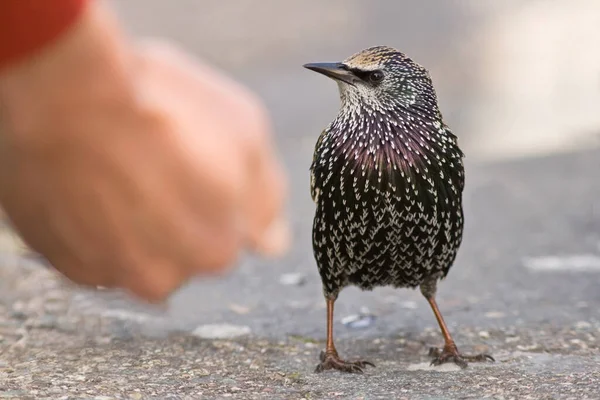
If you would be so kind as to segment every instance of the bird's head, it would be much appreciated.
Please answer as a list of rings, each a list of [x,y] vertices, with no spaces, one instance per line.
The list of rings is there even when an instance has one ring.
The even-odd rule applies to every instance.
[[[305,63],[304,67],[330,77],[338,83],[342,102],[342,108],[359,109],[367,108],[376,111],[386,111],[414,106],[437,114],[437,99],[428,71],[396,49],[385,46],[378,46],[362,50],[341,62],[325,63]]]

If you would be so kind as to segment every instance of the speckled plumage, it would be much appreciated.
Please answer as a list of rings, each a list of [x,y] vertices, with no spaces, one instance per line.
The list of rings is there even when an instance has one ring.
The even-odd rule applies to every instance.
[[[346,372],[361,372],[370,362],[362,360],[350,362],[339,357],[333,341],[334,303],[340,291],[348,285],[355,285],[364,290],[370,290],[378,286],[388,286],[414,288],[418,286],[431,306],[445,341],[444,350],[432,349],[433,363],[439,364],[452,361],[464,368],[469,361],[494,360],[487,354],[469,356],[460,354],[444,321],[435,299],[437,281],[446,276],[453,263],[462,240],[463,224],[462,195],[464,184],[463,154],[457,143],[457,139],[443,121],[428,71],[392,47],[378,46],[361,51],[341,63],[306,63],[305,67],[333,78],[339,85],[341,105],[338,115],[322,133],[317,142],[310,171],[311,194],[317,206],[313,224],[313,247],[327,303],[327,344],[315,371],[335,369]]]
[[[313,229],[313,249],[327,298],[336,298],[340,290],[351,284],[367,290],[386,285],[415,288],[429,278],[436,280],[446,275],[456,256],[462,237],[463,226],[462,195],[464,184],[463,154],[458,146],[456,137],[444,123],[437,104],[436,95],[428,71],[394,48],[379,46],[359,52],[341,63],[341,67],[357,76],[354,83],[338,80],[341,102],[339,114],[320,136],[316,144],[311,171],[311,192],[316,205]],[[384,76],[380,82],[369,82],[369,71],[381,71]]]

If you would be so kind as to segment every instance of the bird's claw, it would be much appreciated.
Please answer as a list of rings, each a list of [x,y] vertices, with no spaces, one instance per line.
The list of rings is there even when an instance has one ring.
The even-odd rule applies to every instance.
[[[432,347],[429,351],[429,356],[433,358],[431,365],[437,366],[445,363],[452,362],[464,369],[468,366],[468,362],[486,362],[488,361],[495,362],[495,360],[492,356],[487,354],[467,355],[463,355],[459,353],[456,347],[444,347],[443,351],[438,348]]]
[[[353,373],[363,373],[363,369],[367,366],[376,367],[373,363],[364,360],[352,361],[345,361],[340,358],[337,354],[331,353],[327,353],[322,351],[320,355],[320,363],[316,366],[315,372],[318,373],[331,369],[337,370],[342,372]]]

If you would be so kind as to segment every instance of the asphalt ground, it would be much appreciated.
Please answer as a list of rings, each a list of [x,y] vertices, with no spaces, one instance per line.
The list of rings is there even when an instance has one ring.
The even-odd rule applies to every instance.
[[[273,115],[276,140],[292,184],[289,211],[294,227],[294,245],[287,257],[272,262],[245,256],[230,277],[189,283],[161,307],[147,307],[121,293],[83,290],[68,284],[27,254],[6,224],[0,230],[0,398],[38,399],[105,398],[376,399],[402,398],[411,399],[600,399],[600,150],[590,145],[577,150],[513,157],[505,152],[501,160],[492,160],[476,149],[488,139],[485,132],[470,130],[468,120],[476,88],[468,86],[469,76],[460,67],[470,56],[448,45],[469,36],[478,24],[463,2],[426,2],[412,8],[401,2],[330,1],[326,6],[314,1],[266,2],[268,13],[246,1],[230,6],[214,2],[181,1],[179,9],[158,1],[113,1],[133,33],[165,35],[225,69],[259,93]],[[443,344],[432,313],[418,291],[383,288],[367,293],[351,288],[343,291],[336,305],[335,332],[339,352],[349,358],[365,357],[377,365],[358,376],[331,372],[313,374],[325,337],[325,307],[310,242],[313,207],[308,188],[308,169],[316,137],[338,108],[335,85],[299,67],[306,61],[336,60],[372,43],[403,46],[433,70],[444,113],[466,152],[465,237],[459,255],[447,279],[439,284],[438,302],[461,351],[491,353],[497,362],[471,365],[463,371],[452,365],[429,367],[428,348]],[[420,27],[429,34],[406,35]],[[588,135],[597,139],[600,128]]]
[[[0,322],[0,396],[19,398],[92,398],[99,395],[114,398],[365,398],[448,398],[597,398],[600,388],[600,240],[598,199],[600,184],[595,178],[599,166],[600,152],[592,151],[491,165],[468,165],[465,243],[448,278],[440,284],[439,303],[460,348],[466,352],[490,352],[498,362],[476,365],[460,371],[452,365],[432,368],[428,364],[427,350],[442,343],[433,315],[417,291],[384,289],[364,293],[351,288],[344,291],[337,303],[335,329],[339,351],[348,358],[365,357],[378,365],[359,377],[336,373],[313,374],[325,337],[325,313],[320,284],[309,247],[310,201],[299,194],[292,203],[297,239],[295,249],[284,261],[267,263],[259,260],[244,260],[237,271],[225,279],[208,282],[195,282],[184,288],[162,309],[150,308],[117,293],[93,292],[77,289],[57,278],[52,272],[19,253],[13,234],[3,232]],[[353,316],[361,323],[342,324]]]

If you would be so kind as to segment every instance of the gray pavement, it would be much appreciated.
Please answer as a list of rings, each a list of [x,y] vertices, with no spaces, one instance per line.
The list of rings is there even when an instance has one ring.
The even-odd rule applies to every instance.
[[[312,373],[324,341],[325,327],[323,303],[318,278],[309,248],[310,201],[300,194],[292,200],[297,240],[293,253],[280,263],[246,259],[235,273],[221,281],[192,283],[174,297],[166,310],[139,305],[115,293],[95,293],[74,289],[37,264],[16,253],[5,231],[0,286],[0,388],[0,398],[166,398],[252,398],[369,399],[373,398],[440,399],[470,398],[596,399],[600,390],[600,268],[594,262],[600,255],[598,200],[600,184],[596,176],[600,151],[593,151],[493,165],[468,165],[466,242],[447,280],[440,285],[439,302],[460,347],[465,351],[492,353],[498,361],[494,364],[474,365],[461,372],[452,366],[428,367],[427,348],[442,344],[432,314],[417,291],[381,289],[366,293],[348,288],[338,300],[335,328],[340,352],[349,357],[366,357],[378,365],[360,377],[331,373]],[[375,317],[371,325],[361,329],[342,325],[341,318],[360,313],[365,306]],[[246,333],[238,338],[206,339],[193,334],[221,336],[226,335],[213,324],[229,324],[229,332]],[[300,273],[306,283],[289,287],[280,283],[281,274]],[[285,159],[293,166],[292,154]]]
[[[229,7],[214,1],[181,1],[179,10],[157,0],[112,1],[134,33],[170,36],[235,75],[262,95],[273,115],[278,144],[292,182],[289,212],[293,222],[295,239],[291,253],[283,259],[267,261],[244,256],[235,272],[223,279],[189,283],[160,308],[141,304],[121,293],[88,291],[73,287],[26,254],[6,226],[0,227],[0,398],[39,399],[111,398],[120,399],[164,398],[315,399],[596,399],[600,397],[600,149],[589,146],[572,151],[492,161],[476,149],[489,138],[469,123],[479,92],[467,83],[486,70],[465,72],[463,67],[477,58],[459,45],[475,33],[482,10],[467,7],[470,2],[425,1],[418,8],[406,2],[329,1],[326,6],[316,1],[262,1],[262,8],[242,0]],[[460,348],[466,352],[490,352],[498,362],[458,370],[451,365],[433,368],[428,365],[427,349],[442,343],[433,315],[418,291],[379,289],[369,293],[347,288],[337,301],[335,330],[339,352],[350,358],[362,356],[376,363],[361,376],[313,372],[325,338],[325,309],[310,243],[313,206],[308,190],[308,169],[316,136],[334,115],[338,105],[335,85],[300,68],[303,62],[339,59],[371,43],[400,46],[433,70],[445,114],[467,152],[466,225],[464,244],[447,279],[439,285],[439,304]],[[363,327],[341,322],[364,314]],[[265,14],[280,16],[266,25]],[[588,137],[600,137],[600,125]]]

